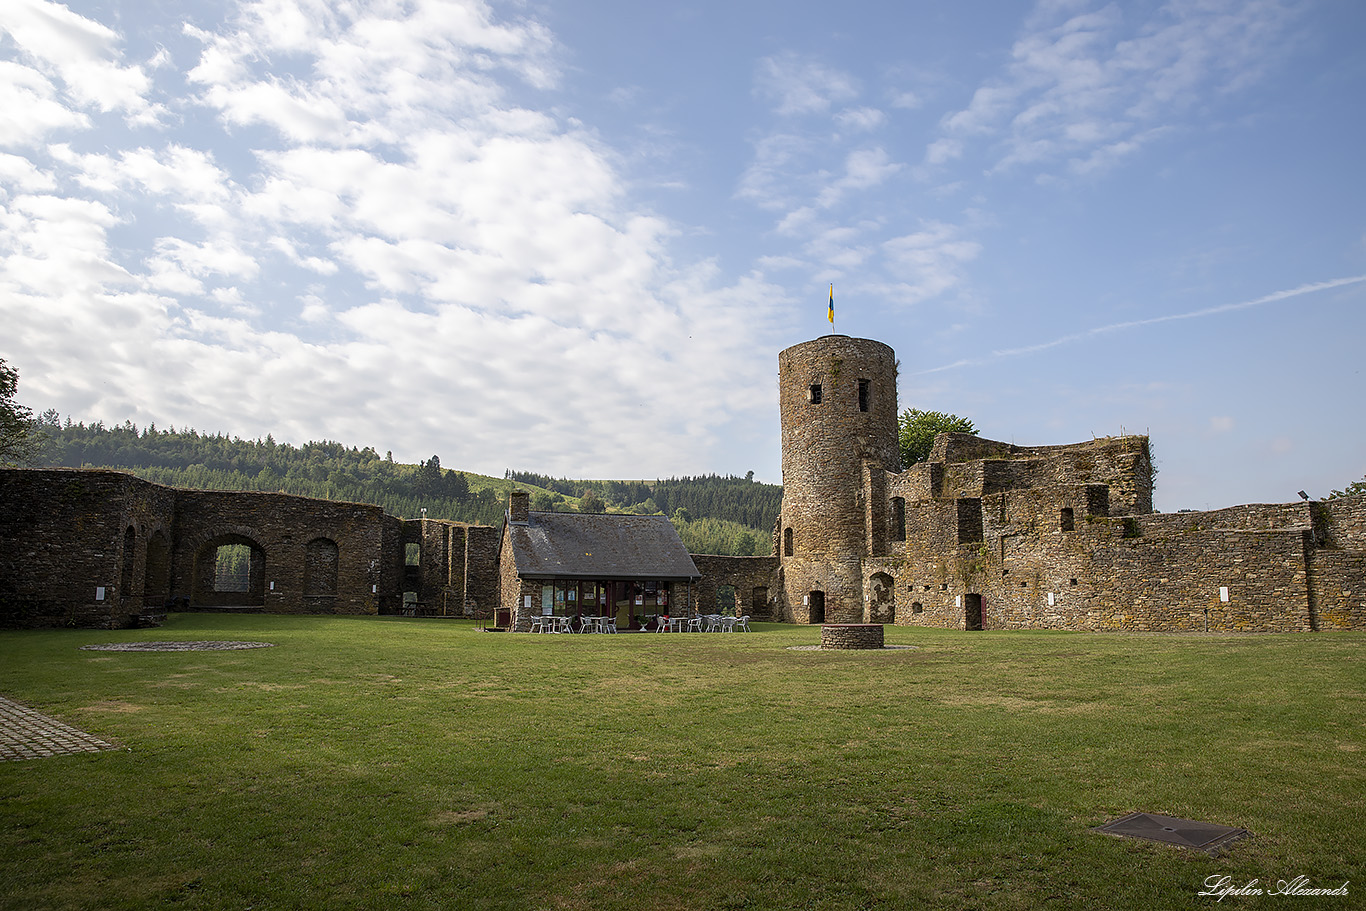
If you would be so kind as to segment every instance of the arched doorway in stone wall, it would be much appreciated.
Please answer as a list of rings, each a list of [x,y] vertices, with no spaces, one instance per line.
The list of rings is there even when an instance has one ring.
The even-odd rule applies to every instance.
[[[262,607],[265,602],[265,551],[256,541],[239,533],[226,533],[212,538],[201,544],[195,554],[191,601],[193,606],[246,607]]]
[[[171,584],[171,547],[169,539],[163,531],[158,530],[148,539],[144,573],[143,592],[143,606],[159,608],[165,606],[169,600]]]
[[[886,573],[879,572],[870,577],[868,587],[869,592],[868,599],[868,623],[895,623],[895,583],[891,576]]]
[[[328,538],[320,537],[308,542],[305,553],[304,580],[304,598],[306,609],[311,613],[335,613],[339,559],[339,548],[336,542]]]

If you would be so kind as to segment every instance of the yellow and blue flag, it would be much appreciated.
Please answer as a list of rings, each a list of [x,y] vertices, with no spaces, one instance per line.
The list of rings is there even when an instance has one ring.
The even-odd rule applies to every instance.
[[[834,312],[833,289],[833,285],[831,283],[828,310],[828,321],[833,327],[834,321]]]

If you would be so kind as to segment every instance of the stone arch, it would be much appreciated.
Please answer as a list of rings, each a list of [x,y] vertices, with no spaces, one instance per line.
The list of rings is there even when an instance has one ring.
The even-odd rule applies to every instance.
[[[308,611],[316,613],[330,613],[335,611],[340,550],[336,542],[328,537],[317,537],[308,542],[305,549],[305,556],[303,592]]]
[[[254,534],[236,528],[201,535],[191,552],[193,556],[193,565],[190,599],[194,606],[226,606],[259,607],[265,604],[265,551]],[[218,579],[219,548],[236,545],[247,548],[245,584],[229,586],[222,584]]]
[[[895,623],[896,615],[895,583],[891,576],[883,571],[871,575],[868,584],[869,623]]]

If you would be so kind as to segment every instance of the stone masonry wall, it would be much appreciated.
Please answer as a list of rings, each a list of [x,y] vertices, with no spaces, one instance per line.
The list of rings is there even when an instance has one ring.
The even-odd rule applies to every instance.
[[[354,614],[377,613],[381,563],[396,556],[384,553],[384,513],[378,506],[318,500],[276,493],[204,491],[176,491],[177,538],[173,554],[173,593],[187,593],[194,604],[229,602],[241,596],[231,593],[219,593],[210,599],[211,586],[203,577],[206,555],[222,543],[249,542],[264,555],[261,607],[267,612],[294,613],[312,612],[304,597],[304,577],[309,544],[320,538],[336,544],[338,556],[331,612]]]
[[[923,474],[889,475],[884,486],[888,497],[906,495],[904,544],[889,533],[885,553],[871,555],[863,562],[867,615],[903,624],[965,628],[970,596],[981,596],[982,628],[1292,631],[1360,626],[1366,558],[1360,551],[1319,549],[1320,526],[1334,529],[1345,539],[1366,509],[1350,503],[1316,526],[1311,504],[1251,505],[1207,512],[1170,515],[1108,515],[1112,489],[1081,472],[1058,473],[1050,463],[1034,461],[1042,477],[1017,479],[1018,487],[978,498],[911,499],[923,488]],[[964,504],[981,503],[981,542],[968,542],[964,530],[978,519]]]
[[[779,619],[781,609],[777,599],[781,590],[778,558],[774,556],[747,556],[691,555],[702,578],[691,586],[693,602],[691,608],[694,614],[716,613],[717,591],[720,586],[729,585],[734,587],[737,613],[761,620]],[[762,604],[756,603],[756,594],[759,590]]]
[[[170,538],[174,512],[174,492],[120,472],[65,469],[0,469],[0,627],[121,627],[135,624],[149,594],[160,608],[169,586],[165,544]],[[149,575],[148,549],[154,552]]]

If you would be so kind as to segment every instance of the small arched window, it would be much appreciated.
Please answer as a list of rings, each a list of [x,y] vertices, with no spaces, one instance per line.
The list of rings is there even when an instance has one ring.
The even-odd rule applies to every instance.
[[[789,557],[794,555],[794,536],[792,527],[788,527],[784,533],[784,555]]]

